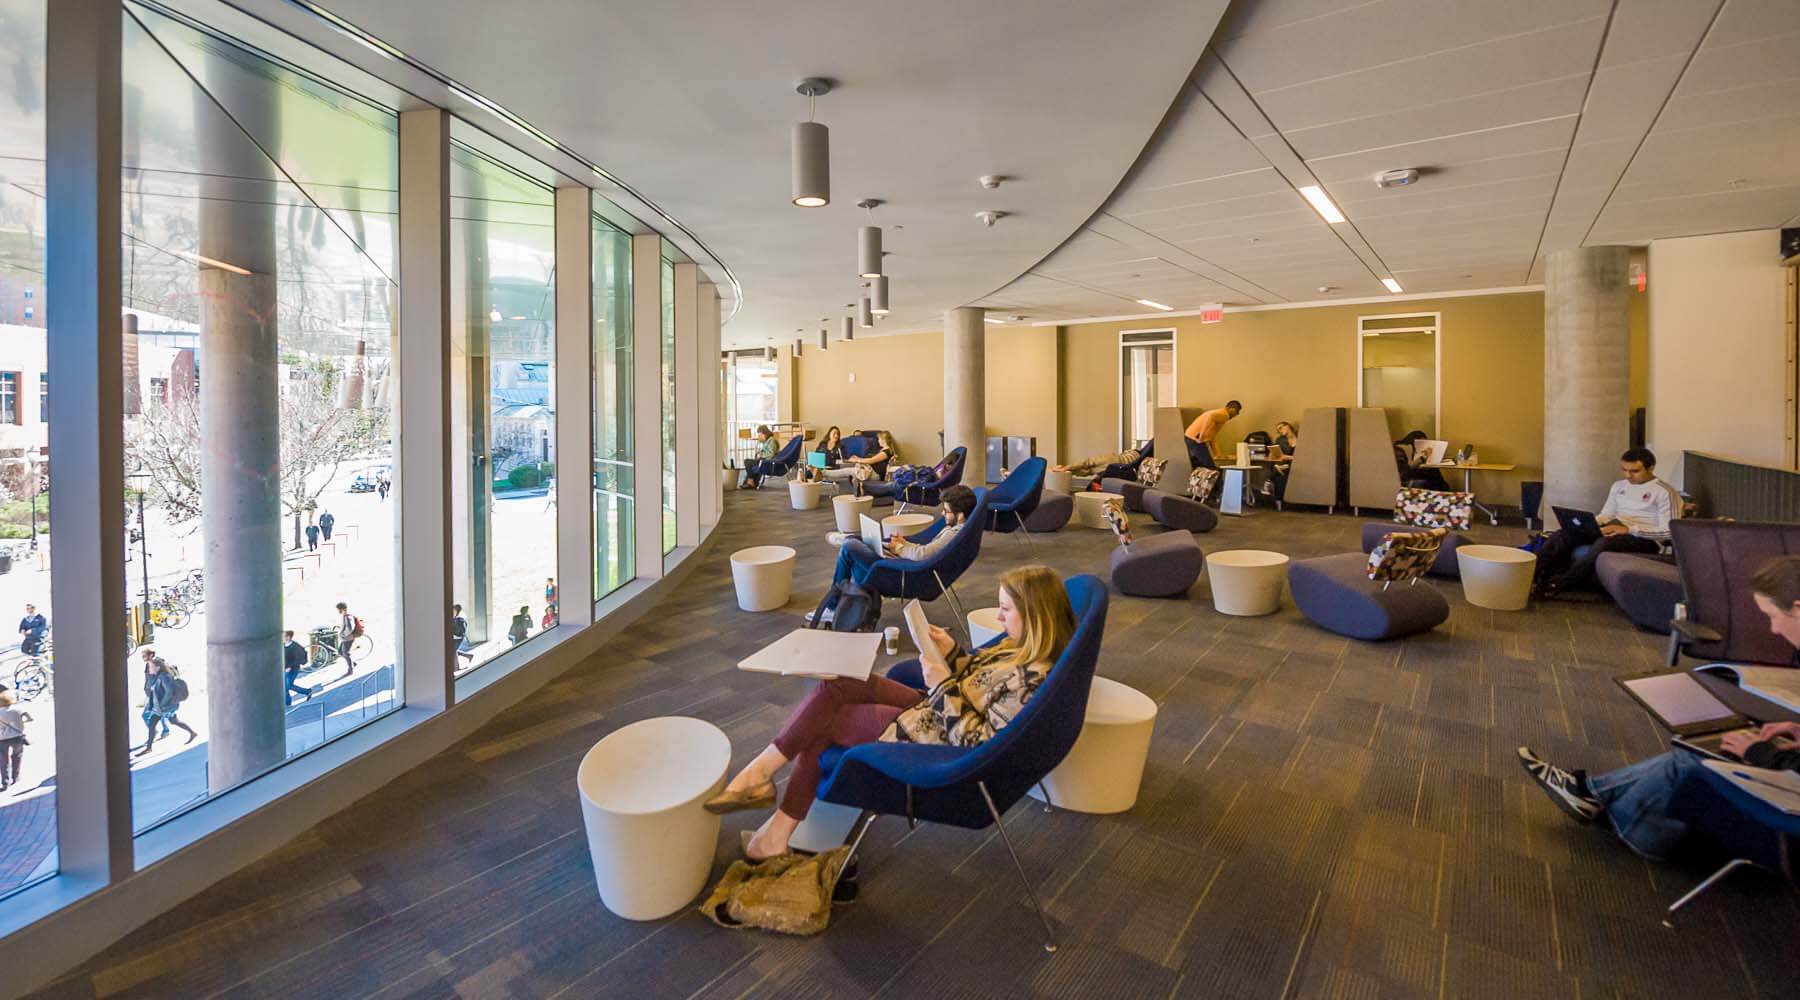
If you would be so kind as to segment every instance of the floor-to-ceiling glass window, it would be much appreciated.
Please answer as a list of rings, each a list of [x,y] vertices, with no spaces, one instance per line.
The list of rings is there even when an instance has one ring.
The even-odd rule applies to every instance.
[[[676,427],[677,383],[675,369],[675,311],[674,266],[665,258],[661,264],[661,369],[662,381],[661,436],[663,457],[662,482],[663,551],[665,556],[675,548],[677,536],[676,490]]]
[[[460,668],[473,667],[546,632],[555,622],[556,569],[554,333],[555,252],[554,233],[554,179],[546,169],[458,119],[451,129],[452,596],[467,624],[466,648],[459,652]]]
[[[136,647],[124,669],[131,676],[132,816],[140,830],[397,706],[395,505],[387,498],[392,469],[394,236],[398,122],[393,112],[320,76],[307,75],[148,8],[126,3],[123,24],[122,203],[125,500],[118,529],[127,537],[127,592],[109,597],[129,606]]]
[[[754,432],[756,427],[777,422],[777,364],[761,350],[731,352],[725,356],[726,431],[731,460],[738,469],[757,454]]]
[[[631,270],[631,236],[613,227],[596,215],[593,222],[593,377],[594,381],[593,476],[596,553],[595,597],[604,597],[635,576],[633,498],[635,479],[633,464]]]
[[[11,565],[0,578],[0,613],[19,616],[17,633],[9,628],[0,644],[0,695],[0,896],[55,872],[57,867],[55,797],[55,699],[51,630],[53,624],[49,559],[47,412],[15,402],[12,420],[0,421],[0,557]],[[45,272],[44,113],[46,0],[0,0],[0,61],[10,67],[8,85],[0,88],[0,369],[19,385],[37,386],[45,377],[47,348],[43,292]]]

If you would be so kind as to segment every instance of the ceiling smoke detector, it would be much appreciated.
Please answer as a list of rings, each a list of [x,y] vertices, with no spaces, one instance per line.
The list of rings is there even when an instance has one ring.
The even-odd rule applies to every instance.
[[[997,222],[1009,214],[1003,211],[983,211],[975,214],[975,217],[986,227],[990,228],[994,227]]]
[[[1330,294],[1336,291],[1338,287],[1331,285],[1319,285],[1316,291],[1320,294]]]
[[[1385,189],[1410,185],[1419,179],[1420,171],[1415,168],[1401,168],[1382,171],[1375,174],[1373,178],[1378,188]]]
[[[978,183],[982,188],[991,190],[999,188],[1003,182],[1007,179],[1004,175],[984,175],[978,179]]]

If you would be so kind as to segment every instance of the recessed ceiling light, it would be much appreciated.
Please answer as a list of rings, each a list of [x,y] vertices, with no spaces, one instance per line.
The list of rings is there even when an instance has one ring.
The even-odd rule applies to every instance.
[[[1389,277],[1385,277],[1381,279],[1382,284],[1386,287],[1389,292],[1397,294],[1402,293],[1403,289],[1399,282],[1395,278]]]
[[[990,315],[984,315],[984,322],[991,324],[1002,324],[1006,321],[999,317]]]
[[[1328,223],[1337,224],[1345,222],[1346,218],[1320,186],[1316,185],[1298,187],[1298,191]]]
[[[1137,299],[1137,303],[1162,311],[1172,311],[1174,307],[1151,300],[1145,299]]]

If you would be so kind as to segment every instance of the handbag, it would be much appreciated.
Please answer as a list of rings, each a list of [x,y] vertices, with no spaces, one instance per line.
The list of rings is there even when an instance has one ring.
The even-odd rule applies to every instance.
[[[851,850],[846,844],[815,855],[785,854],[756,863],[739,860],[734,862],[698,909],[719,926],[735,929],[755,928],[795,935],[813,935],[822,932],[829,923],[833,892]]]

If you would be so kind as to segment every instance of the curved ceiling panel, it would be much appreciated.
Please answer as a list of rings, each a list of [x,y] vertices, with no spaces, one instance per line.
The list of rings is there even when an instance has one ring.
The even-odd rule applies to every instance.
[[[329,10],[495,101],[628,182],[695,232],[738,273],[745,291],[744,308],[724,332],[728,347],[779,342],[842,316],[858,292],[854,257],[859,198],[883,199],[874,221],[885,226],[894,311],[881,325],[894,330],[936,326],[943,309],[975,300],[1024,272],[1078,228],[1117,186],[1180,90],[1224,12],[1226,0],[1150,0],[1114,5],[1080,0],[803,4],[773,2],[612,4],[565,0],[503,5],[480,0],[330,0]],[[808,113],[793,84],[809,74],[833,78],[838,88],[818,102],[817,119],[831,127],[833,202],[826,209],[802,210],[789,205],[788,128]],[[1011,177],[999,190],[982,190],[976,179],[992,173]],[[974,218],[983,209],[1009,213],[991,230]]]

